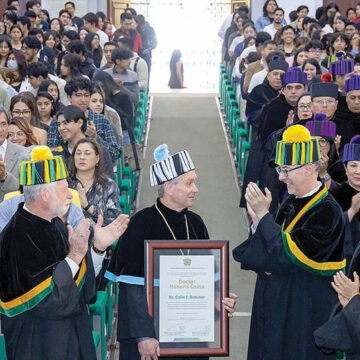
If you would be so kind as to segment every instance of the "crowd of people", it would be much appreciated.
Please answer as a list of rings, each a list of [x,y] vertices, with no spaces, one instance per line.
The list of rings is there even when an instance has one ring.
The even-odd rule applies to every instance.
[[[343,13],[335,2],[316,9],[315,17],[309,14],[309,8],[304,4],[288,14],[273,0],[267,0],[263,7],[263,16],[252,20],[247,7],[241,6],[223,22],[218,34],[223,40],[222,53],[225,68],[231,79],[240,111],[240,118],[246,120],[250,145],[246,169],[244,169],[240,206],[246,209],[251,225],[250,237],[235,249],[233,255],[244,270],[251,270],[257,273],[249,341],[248,359],[336,359],[336,351],[344,352],[347,359],[360,359],[359,325],[360,307],[359,277],[360,143],[360,58],[359,50],[360,3]]]

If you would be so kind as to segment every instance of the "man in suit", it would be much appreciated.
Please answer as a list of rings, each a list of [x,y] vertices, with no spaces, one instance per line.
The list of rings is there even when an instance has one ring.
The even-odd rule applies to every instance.
[[[2,201],[6,193],[14,191],[19,188],[19,173],[21,158],[21,154],[24,148],[21,146],[14,144],[7,140],[8,132],[9,117],[4,107],[0,106],[0,201]]]

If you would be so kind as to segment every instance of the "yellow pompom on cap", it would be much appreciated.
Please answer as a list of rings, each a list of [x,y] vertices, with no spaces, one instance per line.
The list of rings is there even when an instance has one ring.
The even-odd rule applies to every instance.
[[[287,143],[298,143],[308,141],[312,140],[311,139],[311,135],[308,129],[305,127],[301,125],[293,125],[283,132],[283,141]]]
[[[55,158],[54,157],[49,147],[45,146],[37,146],[32,150],[31,155],[31,160],[34,161],[40,161],[47,160]]]

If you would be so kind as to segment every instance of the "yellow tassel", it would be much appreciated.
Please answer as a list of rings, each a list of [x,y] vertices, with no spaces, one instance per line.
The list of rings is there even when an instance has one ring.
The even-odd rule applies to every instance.
[[[39,161],[51,159],[53,158],[53,155],[50,149],[46,146],[36,146],[31,153],[31,157],[32,161]]]
[[[283,141],[289,143],[295,143],[299,142],[310,141],[311,137],[309,130],[305,127],[301,125],[296,125],[289,127],[283,134]]]

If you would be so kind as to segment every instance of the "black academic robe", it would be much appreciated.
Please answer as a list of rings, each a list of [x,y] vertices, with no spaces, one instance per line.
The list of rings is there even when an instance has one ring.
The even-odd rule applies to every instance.
[[[246,203],[245,196],[246,188],[249,182],[259,182],[261,188],[262,177],[264,169],[267,167],[268,157],[264,148],[264,146],[270,134],[282,128],[286,125],[286,121],[289,111],[293,109],[286,101],[285,97],[281,94],[275,98],[271,99],[268,103],[264,105],[260,114],[256,118],[255,125],[253,127],[253,133],[256,132],[257,136],[252,140],[245,174],[240,203],[240,207],[246,207]]]
[[[359,192],[347,183],[342,183],[339,187],[335,187],[334,190],[329,190],[341,207],[344,213],[345,230],[345,234],[344,253],[346,257],[347,261],[347,271],[356,248],[359,243],[360,225],[360,213],[356,214],[350,224],[347,212],[351,208],[352,197]]]
[[[269,213],[260,220],[255,233],[233,251],[234,260],[240,262],[243,269],[256,271],[257,277],[253,305],[249,341],[248,360],[314,360],[335,359],[334,355],[324,355],[315,345],[312,335],[313,331],[326,321],[337,298],[330,284],[334,270],[343,268],[346,262],[342,260],[343,234],[343,221],[340,207],[322,185],[316,193],[304,198],[289,197],[281,206],[275,220]],[[311,201],[315,201],[321,198],[309,209],[292,225],[297,214]]]
[[[346,360],[360,360],[360,294],[351,299],[347,305],[343,308],[339,302],[334,307],[329,320],[314,332],[314,338],[317,346],[322,348],[323,351],[327,353],[337,351],[346,352]],[[360,244],[358,244],[351,261],[347,276],[353,280],[353,272],[360,274]]]
[[[342,153],[345,144],[349,143],[352,137],[360,133],[360,113],[352,113],[347,109],[343,111],[339,110],[335,113],[333,120],[336,124],[336,130],[337,134],[341,136],[340,153]]]
[[[65,259],[69,249],[67,228],[59,218],[55,218],[50,222],[34,215],[23,209],[22,202],[17,211],[1,234],[0,267],[0,311],[3,315],[1,322],[5,340],[8,360],[96,360],[96,354],[91,332],[86,305],[95,294],[95,276],[90,252],[88,252],[74,280],[70,268]],[[15,298],[18,304],[11,303]]]
[[[135,214],[131,219],[128,228],[119,241],[112,258],[108,271],[115,275],[127,275],[144,278],[144,240],[168,240],[173,238],[163,219],[154,206],[143,209]],[[148,308],[144,286],[140,285],[132,285],[121,282],[119,284],[119,297],[118,340],[120,340],[120,359],[136,360],[134,353],[122,358],[121,347],[132,343],[136,345],[135,339],[145,337],[156,338],[153,319],[148,312]],[[190,239],[209,239],[208,231],[203,221],[200,216],[186,209],[180,212],[177,212],[166,207],[157,198],[157,204],[160,210],[165,217],[175,235],[176,239],[183,240],[187,239],[184,215],[186,214],[188,223]]]

